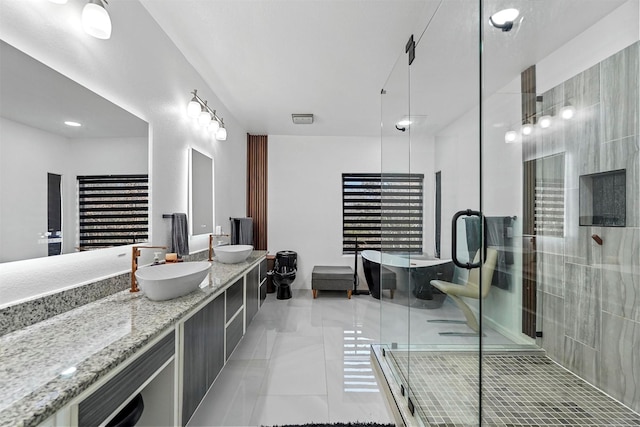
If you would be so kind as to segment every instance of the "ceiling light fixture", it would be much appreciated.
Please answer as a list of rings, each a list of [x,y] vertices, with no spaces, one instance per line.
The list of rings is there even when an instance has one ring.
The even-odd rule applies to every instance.
[[[517,133],[514,131],[509,131],[505,133],[505,143],[512,143],[516,142],[517,138]]]
[[[64,124],[71,127],[78,127],[83,126],[80,123],[72,121],[65,121]]]
[[[526,136],[531,135],[533,132],[534,127],[533,124],[529,123],[526,123],[526,124],[522,126],[522,134]]]
[[[504,32],[509,32],[512,28],[515,20],[519,15],[519,9],[508,8],[500,11],[490,16],[489,20],[491,25],[496,28],[500,29]]]
[[[67,0],[48,0],[52,3],[59,4],[66,4],[67,2]]]
[[[560,109],[560,115],[563,119],[567,120],[571,119],[575,116],[576,110],[571,104]]]
[[[105,0],[90,0],[84,7],[82,13],[82,23],[84,31],[91,36],[101,39],[109,39],[111,35],[112,27],[109,15],[105,8],[104,4],[108,2]]]
[[[548,115],[543,115],[545,116],[540,117],[539,122],[540,127],[544,129],[548,128],[551,126],[552,122],[552,117]]]
[[[223,119],[217,116],[216,110],[212,110],[207,104],[207,100],[203,100],[197,95],[197,91],[195,88],[192,93],[193,95],[187,106],[187,115],[192,118],[197,119],[198,124],[204,127],[214,135],[217,140],[222,141],[227,140],[227,132],[224,126]]]

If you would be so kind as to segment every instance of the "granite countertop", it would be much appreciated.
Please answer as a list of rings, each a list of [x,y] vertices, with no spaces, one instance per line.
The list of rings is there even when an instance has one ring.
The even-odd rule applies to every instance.
[[[197,291],[176,299],[158,302],[147,299],[142,292],[134,294],[123,291],[35,324],[0,337],[0,426],[33,426],[38,425],[152,340],[173,327],[182,318],[207,299],[220,293],[251,267],[255,266],[266,255],[266,251],[254,251],[245,262],[237,264],[224,264],[213,261],[210,273]]]

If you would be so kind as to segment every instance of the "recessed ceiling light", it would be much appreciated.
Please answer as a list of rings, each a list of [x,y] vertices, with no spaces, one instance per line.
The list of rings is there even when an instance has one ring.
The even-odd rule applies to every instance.
[[[412,121],[407,119],[403,119],[396,124],[399,126],[407,126],[413,123],[412,122]]]
[[[72,121],[65,121],[64,124],[71,127],[78,127],[83,126],[80,123]]]

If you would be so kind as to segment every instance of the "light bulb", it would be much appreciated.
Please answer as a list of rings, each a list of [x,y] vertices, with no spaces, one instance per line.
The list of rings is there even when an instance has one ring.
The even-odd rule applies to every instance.
[[[540,117],[539,123],[540,127],[544,129],[548,128],[551,126],[552,120],[551,116],[547,115]]]
[[[198,123],[202,126],[207,126],[211,120],[211,114],[207,111],[203,109],[199,115],[198,118]]]
[[[516,141],[517,139],[517,133],[514,131],[509,131],[505,133],[505,143],[512,143]]]
[[[104,7],[101,0],[90,0],[90,2],[85,5],[82,12],[82,23],[84,31],[91,36],[101,39],[110,39],[112,27],[110,18],[108,13]]]
[[[527,136],[532,134],[533,132],[533,125],[529,123],[526,124],[522,126],[522,134]]]
[[[495,14],[491,15],[490,20],[491,23],[500,26],[504,25],[509,22],[514,22],[519,15],[519,9],[508,8],[510,9],[505,9],[495,13]]]
[[[220,141],[225,141],[227,138],[227,133],[226,129],[222,126],[221,126],[216,133],[215,138]]]
[[[576,112],[576,108],[570,105],[564,107],[560,109],[560,115],[563,119],[568,120],[574,117]]]
[[[192,118],[197,118],[200,114],[202,109],[200,103],[196,100],[195,95],[192,100],[188,103],[187,110],[187,115]]]
[[[220,127],[220,125],[218,121],[214,119],[212,119],[208,126],[208,131],[213,134],[217,134],[216,133]]]

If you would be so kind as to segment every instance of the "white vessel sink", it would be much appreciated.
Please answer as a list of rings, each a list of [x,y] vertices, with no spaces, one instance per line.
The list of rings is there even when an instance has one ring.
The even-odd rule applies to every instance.
[[[173,299],[190,293],[198,289],[200,285],[208,273],[211,266],[210,262],[183,262],[149,266],[138,269],[135,274],[139,287],[149,299],[159,301]]]
[[[249,245],[229,245],[227,246],[214,247],[215,260],[222,263],[231,264],[239,263],[247,259],[253,250],[253,246]]]

